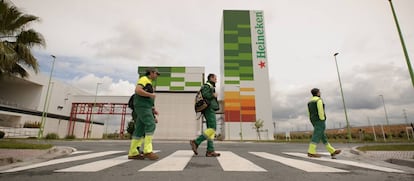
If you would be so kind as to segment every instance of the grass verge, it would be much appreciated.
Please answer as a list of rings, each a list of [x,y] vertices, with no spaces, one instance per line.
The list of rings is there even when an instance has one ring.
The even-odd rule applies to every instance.
[[[358,147],[357,149],[361,151],[414,151],[414,144],[390,144],[388,145],[373,145]]]
[[[0,140],[0,149],[48,149],[52,147],[54,146],[50,144],[38,144],[22,142],[17,141],[13,140]]]

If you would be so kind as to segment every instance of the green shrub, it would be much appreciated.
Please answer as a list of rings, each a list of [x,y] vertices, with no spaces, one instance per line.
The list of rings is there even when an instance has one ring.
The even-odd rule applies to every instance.
[[[66,135],[65,139],[76,139],[75,135]]]
[[[35,122],[27,121],[29,122],[25,122],[23,128],[40,128],[41,124],[40,122]]]
[[[132,135],[134,131],[135,127],[134,129],[135,125],[135,124],[133,120],[132,119],[129,123],[128,121],[127,132],[131,135]]]
[[[59,136],[55,133],[48,133],[45,137],[45,139],[59,139]]]
[[[0,131],[0,139],[3,138],[4,138],[5,134],[3,131]]]
[[[105,137],[108,139],[116,139],[120,138],[120,134],[118,133],[107,133],[109,134],[105,134]]]
[[[374,141],[375,140],[373,135],[365,135],[363,139],[365,141]]]
[[[399,139],[400,138],[402,138],[407,137],[406,132],[402,131],[398,134]]]

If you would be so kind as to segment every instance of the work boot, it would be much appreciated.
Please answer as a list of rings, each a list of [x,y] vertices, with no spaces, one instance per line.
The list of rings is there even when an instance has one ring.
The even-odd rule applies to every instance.
[[[335,156],[341,153],[341,150],[334,150],[336,151],[332,153],[331,156],[332,159],[336,159],[336,157]]]
[[[146,153],[142,155],[144,156],[142,157],[147,158],[150,160],[157,160],[159,158],[155,153],[151,152],[150,153]]]
[[[130,156],[128,156],[128,159],[134,159],[139,160],[143,160],[144,158],[143,154],[139,153],[138,155]]]
[[[143,154],[143,151],[140,150],[140,147],[137,147],[137,152],[138,150],[139,154]]]
[[[216,153],[215,151],[207,151],[206,153],[206,157],[219,157],[220,155],[220,153]]]
[[[308,153],[308,157],[319,158],[322,156],[318,154],[314,154]]]
[[[195,155],[198,155],[198,151],[197,150],[198,146],[195,142],[195,140],[190,140],[190,144],[193,151]]]

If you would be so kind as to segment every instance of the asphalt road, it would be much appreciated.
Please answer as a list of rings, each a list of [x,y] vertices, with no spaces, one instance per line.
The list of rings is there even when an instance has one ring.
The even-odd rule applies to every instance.
[[[395,165],[381,161],[362,158],[349,152],[356,144],[333,144],[333,146],[344,151],[335,161],[328,157],[321,159],[310,159],[306,157],[300,157],[300,155],[306,153],[308,144],[280,143],[255,143],[221,142],[216,143],[216,150],[223,155],[218,158],[210,158],[204,157],[206,147],[205,143],[199,147],[199,156],[193,156],[188,141],[155,141],[153,150],[158,150],[159,160],[155,161],[145,160],[126,160],[129,141],[52,141],[51,143],[57,146],[67,146],[75,148],[77,152],[68,156],[30,165],[32,168],[4,173],[0,173],[0,180],[8,181],[21,180],[40,181],[57,179],[61,181],[78,180],[95,180],[99,181],[112,180],[143,180],[147,181],[156,180],[204,181],[218,180],[234,181],[251,180],[298,180],[339,181],[362,180],[366,181],[373,180],[377,181],[386,180],[414,180],[414,169],[412,168]],[[318,152],[326,152],[322,144],[318,146]]]

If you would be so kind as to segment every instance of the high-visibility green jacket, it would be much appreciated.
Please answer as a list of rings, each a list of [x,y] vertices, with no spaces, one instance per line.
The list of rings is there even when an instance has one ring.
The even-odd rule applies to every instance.
[[[213,109],[215,111],[219,110],[219,105],[216,97],[214,97],[213,93],[215,93],[215,87],[209,82],[208,82],[204,84],[201,90],[201,92],[205,100],[206,98],[209,103],[209,108]]]
[[[137,101],[133,103],[135,107],[139,107],[150,108],[154,107],[154,100],[153,98],[141,96],[137,94]],[[152,84],[152,80],[147,77],[148,76],[143,76],[137,81],[137,85],[141,85],[146,92],[153,93],[154,91],[153,85]]]
[[[325,109],[325,105],[320,97],[314,95],[308,103],[308,114],[311,121],[324,121],[326,120]]]

